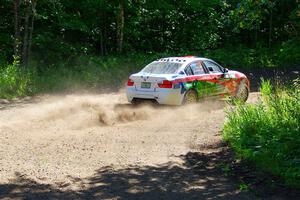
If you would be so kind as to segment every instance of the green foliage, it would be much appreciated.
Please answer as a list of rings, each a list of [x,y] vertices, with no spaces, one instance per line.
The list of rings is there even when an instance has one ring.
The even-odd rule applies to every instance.
[[[256,165],[264,170],[280,177],[289,185],[295,187],[300,188],[300,93],[299,80],[295,80],[294,85],[289,89],[282,87],[273,88],[269,81],[263,81],[261,89],[262,97],[257,104],[240,105],[227,111],[228,118],[223,130],[224,137],[230,144],[241,158],[251,161]]]
[[[270,67],[274,67],[280,65],[280,63],[274,55],[274,49],[263,48],[261,47],[255,49],[251,48],[247,48],[244,46],[239,46],[235,47],[228,47],[220,49],[208,51],[205,54],[205,56],[214,59],[218,61],[225,66],[229,67],[240,68],[255,68]]]
[[[59,0],[41,0],[37,1],[36,7],[28,7],[30,1],[20,1],[19,16],[19,32],[14,30],[14,1],[6,0],[0,0],[0,66],[6,66],[1,69],[1,81],[6,83],[1,88],[1,96],[18,96],[38,92],[58,91],[79,88],[95,89],[101,87],[121,84],[116,79],[124,79],[135,68],[155,58],[163,56],[194,55],[205,56],[216,60],[225,66],[238,68],[269,67],[293,65],[300,65],[300,43],[299,39],[300,27],[300,6],[296,0],[277,1],[265,0],[177,0],[156,0],[138,1],[128,0],[124,1],[124,26],[123,57],[118,50],[118,17],[120,13],[119,5],[120,1],[96,0],[77,1]],[[19,34],[20,39],[17,50],[22,51],[20,57],[23,62],[26,56],[23,43],[28,41],[29,64],[26,70],[14,65],[7,65],[13,61],[15,38]],[[27,8],[34,10],[33,14],[28,16]],[[32,39],[26,38],[26,32],[30,35],[32,29]],[[29,24],[25,23],[27,17]],[[20,87],[24,89],[12,89]]]
[[[33,87],[33,83],[32,76],[33,78],[33,73],[26,70],[19,69],[19,65],[17,61],[14,62],[14,63],[3,68],[0,68],[0,98],[9,98],[7,99],[13,98],[19,96],[23,96],[32,94],[34,91]]]
[[[267,14],[272,7],[274,7],[274,3],[273,1],[263,0],[244,0],[237,4],[237,5],[236,9],[233,9],[230,13],[230,17],[233,22],[234,22],[235,26],[235,31],[238,32],[241,30],[255,30],[259,29],[261,25],[266,18]]]
[[[245,184],[246,183],[241,183],[239,186],[240,190],[243,191],[248,191],[249,189],[249,185]]]
[[[300,61],[300,39],[296,40],[291,40],[283,43],[280,47],[278,54],[278,60],[279,60],[281,65],[299,65]]]
[[[180,0],[176,1],[170,0],[154,0],[140,1],[126,0],[124,7],[124,53],[131,53],[172,52],[179,53],[191,51],[203,52],[218,49],[225,49],[229,46],[240,46],[257,51],[257,46],[261,46],[255,54],[262,55],[261,59],[264,65],[272,65],[272,62],[262,49],[270,44],[275,47],[284,42],[299,38],[300,29],[299,4],[296,0],[275,1],[269,0],[187,0]],[[36,8],[36,12],[33,27],[31,60],[39,61],[43,64],[56,64],[54,60],[72,59],[80,55],[100,56],[115,55],[117,51],[117,19],[120,1],[96,0],[77,1],[59,0],[38,0]],[[12,60],[14,37],[14,27],[12,22],[14,17],[12,10],[14,1],[2,0],[0,8],[0,63]],[[24,40],[24,20],[26,12],[25,1],[21,1],[20,12],[20,21],[22,41]],[[250,66],[253,61],[251,60],[243,61]],[[280,55],[284,58],[284,53]],[[284,45],[280,48],[285,49]]]
[[[45,59],[38,62],[31,62],[31,66],[26,69],[23,68],[16,63],[12,65],[8,65],[0,70],[1,79],[0,94],[1,98],[10,98],[38,93],[42,93],[68,91],[74,91],[80,89],[85,89],[98,91],[105,88],[112,89],[116,89],[123,86],[129,74],[138,71],[149,62],[161,57],[179,55],[175,53],[140,54],[136,53],[124,55],[99,57],[84,55],[68,58],[63,61],[59,58],[55,59],[55,54],[49,55],[46,59],[51,58],[55,60],[59,59],[60,61],[49,65]],[[284,43],[284,50],[277,48],[280,50],[272,50],[273,54],[266,48],[256,49],[250,49],[242,46],[206,51],[205,56],[216,60],[226,67],[233,68],[271,67],[285,65],[287,61],[285,58],[280,64],[278,57],[287,52],[296,51],[299,47],[293,42]],[[182,55],[197,54],[196,52],[185,52],[180,55]],[[297,61],[300,55],[293,55],[293,61]]]
[[[214,59],[218,61],[225,66],[229,67],[242,68],[257,68],[270,67],[268,68],[291,66],[295,65],[299,65],[300,61],[300,40],[295,39],[285,42],[284,42],[276,47],[272,48],[268,48],[259,46],[255,48],[249,48],[241,45],[233,47],[234,46],[228,46],[224,48],[221,48],[214,50],[205,51],[204,56]]]

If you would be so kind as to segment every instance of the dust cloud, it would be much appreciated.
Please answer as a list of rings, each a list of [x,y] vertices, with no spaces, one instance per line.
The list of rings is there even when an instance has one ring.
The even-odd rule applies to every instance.
[[[223,110],[224,105],[219,102],[205,102],[193,105],[183,106],[157,106],[149,105],[133,106],[128,103],[124,92],[105,94],[76,94],[60,96],[50,95],[41,96],[34,103],[20,104],[0,111],[0,162],[0,182],[8,182],[18,172],[39,182],[43,182],[52,184],[56,182],[66,182],[69,176],[84,177],[90,176],[101,167],[109,166],[116,169],[131,166],[139,166],[158,165],[170,162],[182,162],[180,155],[193,151],[214,151],[209,148],[220,143],[221,137],[219,133],[225,118]]]
[[[159,124],[175,122],[179,120],[188,120],[192,118],[205,118],[205,113],[218,109],[222,109],[224,107],[224,103],[220,102],[214,102],[210,101],[199,104],[190,105],[181,107],[177,106],[161,106],[150,104],[143,104],[138,106],[134,106],[126,102],[124,94],[120,93],[112,93],[114,94],[92,95],[84,95],[48,96],[42,97],[42,101],[39,103],[23,107],[18,109],[18,113],[7,111],[3,111],[7,120],[1,118],[0,127],[8,127],[27,126],[40,124],[49,125],[54,123],[59,124],[64,128],[77,129],[83,129],[96,126],[114,126],[123,123],[127,123],[137,121],[149,121],[159,118]]]

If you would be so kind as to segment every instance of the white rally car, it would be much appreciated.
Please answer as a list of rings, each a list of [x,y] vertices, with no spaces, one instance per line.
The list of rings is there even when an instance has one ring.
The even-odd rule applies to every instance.
[[[175,105],[181,105],[185,103],[190,103],[195,102],[202,98],[213,96],[222,97],[229,97],[237,99],[244,102],[247,100],[249,93],[249,81],[245,75],[239,72],[226,69],[210,59],[191,56],[187,56],[185,57],[175,57],[163,58],[152,62],[139,72],[130,76],[127,83],[127,88],[126,92],[128,101],[135,104],[145,100],[151,100],[160,104]]]

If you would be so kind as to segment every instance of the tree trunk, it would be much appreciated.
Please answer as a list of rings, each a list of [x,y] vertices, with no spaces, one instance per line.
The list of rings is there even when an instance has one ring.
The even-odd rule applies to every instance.
[[[103,40],[103,32],[104,31],[100,30],[100,52],[102,57],[104,55],[104,51]]]
[[[107,53],[107,42],[106,44],[107,36],[107,27],[106,22],[104,26],[104,31],[103,36],[104,40],[103,44],[104,54],[105,56]]]
[[[255,34],[254,38],[255,42],[254,41],[255,46],[253,47],[257,47],[258,37],[258,29],[255,29]]]
[[[28,60],[28,46],[29,30],[29,26],[30,10],[30,6],[29,2],[27,2],[26,9],[24,25],[25,26],[24,29],[23,43],[22,58],[22,64],[25,66],[27,66]]]
[[[36,14],[36,8],[37,0],[32,0],[31,6],[32,12],[31,23],[29,35],[28,48],[28,60],[30,59],[31,55],[32,38],[34,27],[34,22]]]
[[[272,5],[270,13],[269,28],[269,42],[268,40],[269,44],[268,42],[269,49],[271,47],[272,39],[272,30],[273,26],[272,28],[273,18],[273,5]]]
[[[20,33],[20,25],[19,12],[20,4],[20,0],[15,0],[14,3],[14,35],[14,54],[15,58],[19,59],[20,57],[20,48],[21,44]]]
[[[119,0],[119,11],[117,23],[117,50],[120,54],[121,53],[123,49],[123,45],[124,29],[124,7],[125,2],[124,1],[126,0]]]

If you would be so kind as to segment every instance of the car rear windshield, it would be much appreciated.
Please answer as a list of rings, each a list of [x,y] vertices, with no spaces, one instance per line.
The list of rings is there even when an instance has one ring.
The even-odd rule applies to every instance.
[[[153,62],[146,66],[146,67],[141,71],[145,73],[158,74],[175,74],[178,70],[182,64],[181,63],[167,62]]]

